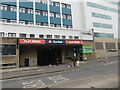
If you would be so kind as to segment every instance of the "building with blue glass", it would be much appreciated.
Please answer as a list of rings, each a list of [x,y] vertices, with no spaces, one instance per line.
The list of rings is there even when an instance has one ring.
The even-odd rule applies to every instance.
[[[119,12],[117,2],[109,2],[106,0],[99,0],[99,2],[89,2],[69,1],[59,0],[61,1],[55,0],[0,0],[0,28],[1,26],[0,35],[1,39],[0,44],[1,51],[0,53],[2,57],[0,58],[2,59],[0,63],[3,66],[13,66],[17,67],[32,66],[40,66],[52,64],[56,64],[56,59],[59,58],[59,63],[64,63],[68,62],[70,57],[75,58],[78,60],[84,60],[84,58],[92,59],[94,58],[110,56],[116,56],[118,53],[118,43],[116,38],[119,36],[117,35],[118,29],[118,24],[115,22],[119,22],[118,21],[117,17]],[[79,57],[82,56],[82,59]]]

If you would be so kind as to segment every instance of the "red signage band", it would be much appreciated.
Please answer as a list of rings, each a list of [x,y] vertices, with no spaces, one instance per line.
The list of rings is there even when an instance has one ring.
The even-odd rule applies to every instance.
[[[19,39],[19,43],[22,44],[45,44],[45,40],[41,40],[33,39]]]
[[[75,40],[77,41],[70,40],[65,42],[67,43],[65,44],[84,44],[82,43],[84,42],[80,41]]]

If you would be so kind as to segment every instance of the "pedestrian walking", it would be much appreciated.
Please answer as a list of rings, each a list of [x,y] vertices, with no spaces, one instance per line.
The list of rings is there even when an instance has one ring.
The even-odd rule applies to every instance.
[[[56,60],[56,64],[58,67],[59,63],[59,58],[57,58]]]

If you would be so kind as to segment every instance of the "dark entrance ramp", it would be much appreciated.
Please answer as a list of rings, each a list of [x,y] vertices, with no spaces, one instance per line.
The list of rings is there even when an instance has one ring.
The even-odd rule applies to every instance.
[[[62,56],[61,52],[62,54],[60,46],[59,48],[54,46],[53,48],[53,46],[51,47],[47,46],[49,47],[38,48],[38,53],[37,51],[38,55],[37,53],[38,57],[38,64],[39,66],[50,65],[48,64],[55,65],[56,63],[56,59],[59,58],[59,61],[61,64],[62,60]]]

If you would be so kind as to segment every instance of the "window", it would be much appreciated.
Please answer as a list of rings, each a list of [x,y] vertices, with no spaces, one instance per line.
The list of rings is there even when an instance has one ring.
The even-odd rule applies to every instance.
[[[50,15],[50,17],[55,17],[54,13],[51,12]]]
[[[41,0],[39,1],[43,4],[47,4],[47,0]]]
[[[66,36],[62,36],[62,39],[66,39]]]
[[[0,37],[4,37],[4,32],[0,32]]]
[[[89,6],[93,8],[96,8],[104,10],[113,12],[118,13],[118,10],[113,8],[108,7],[101,5],[96,4],[91,2],[87,2],[87,6]]]
[[[33,14],[33,10],[32,9],[28,9],[28,14]]]
[[[54,3],[54,2],[50,0],[50,5],[52,5],[53,7]]]
[[[56,13],[56,18],[60,18],[60,14]]]
[[[72,26],[68,26],[68,28],[72,28]]]
[[[35,34],[30,34],[30,38],[34,38],[35,36]]]
[[[58,2],[50,1],[50,5],[60,7],[60,3]]]
[[[8,33],[8,37],[16,37],[16,33]]]
[[[25,21],[19,21],[19,24],[24,24],[25,26]]]
[[[63,28],[67,28],[67,26],[65,25],[63,25]]]
[[[36,15],[41,15],[41,12],[37,10],[36,11]]]
[[[42,24],[37,22],[36,25],[41,26]]]
[[[105,33],[96,33],[95,31],[94,36],[96,37],[109,38],[114,38],[114,35],[113,34]]]
[[[67,15],[67,19],[71,20],[73,18],[69,15]]]
[[[106,49],[116,49],[116,43],[108,42],[105,43]]]
[[[67,15],[63,14],[63,18],[66,19],[67,19]]]
[[[28,22],[28,25],[34,25],[34,23],[32,22]]]
[[[78,36],[74,36],[74,39],[77,40],[79,39]]]
[[[62,26],[60,25],[56,25],[54,26],[60,28]]]
[[[19,37],[26,37],[26,34],[22,33],[21,34],[20,32]]]
[[[2,45],[2,53],[0,54],[5,55],[16,55],[16,45]]]
[[[0,19],[0,23],[7,23],[7,19]]]
[[[48,26],[48,23],[42,23],[42,26]]]
[[[52,35],[46,35],[48,36],[46,37],[51,39],[52,37]]]
[[[96,27],[109,29],[112,29],[112,25],[108,24],[99,23],[95,22],[93,22],[93,26]]]
[[[95,42],[95,46],[96,50],[103,49],[103,43],[101,42]]]
[[[40,34],[42,35],[39,35],[39,38],[44,38],[44,35]]]
[[[56,39],[60,39],[60,36],[58,35],[54,35],[55,40]]]
[[[7,5],[2,5],[1,8],[3,10],[7,10]]]
[[[16,7],[12,6],[10,6],[10,11],[12,11],[16,12]]]
[[[50,24],[51,27],[55,27],[55,25],[54,24]]]
[[[44,11],[43,12],[43,16],[48,16],[48,12]]]
[[[20,6],[19,10],[20,11],[18,12],[25,13],[25,8],[21,8]]]
[[[67,8],[70,9],[71,9],[71,5],[67,5]]]
[[[66,4],[62,4],[62,8],[66,8]]]
[[[54,2],[54,6],[60,7],[60,3],[58,2]]]
[[[10,20],[10,23],[16,23],[16,20]]]
[[[92,13],[92,17],[100,18],[105,19],[111,20],[111,16],[107,15],[105,15],[97,13]]]
[[[71,36],[69,36],[69,39],[73,39],[73,37]]]

